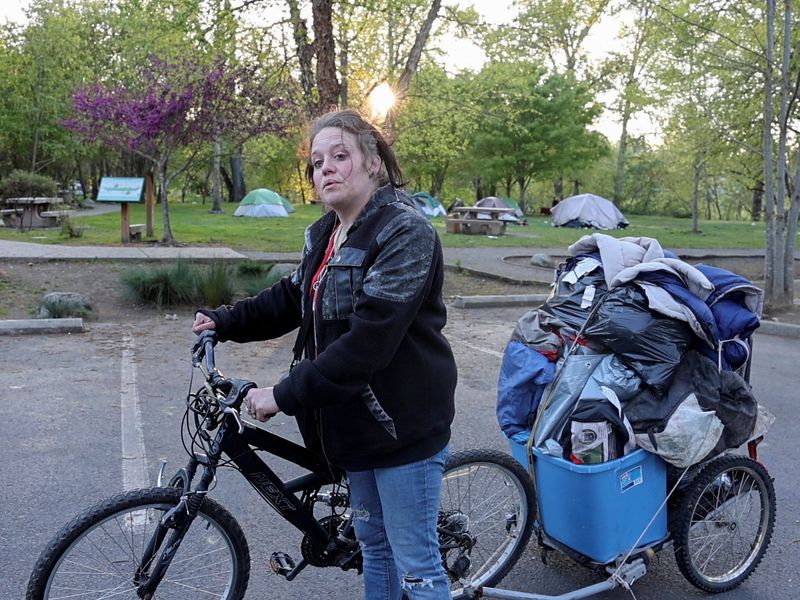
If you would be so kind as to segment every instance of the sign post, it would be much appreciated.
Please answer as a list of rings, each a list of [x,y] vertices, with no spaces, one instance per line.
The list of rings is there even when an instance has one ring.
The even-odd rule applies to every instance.
[[[100,188],[96,200],[106,202],[119,202],[121,205],[121,239],[122,243],[129,243],[131,238],[130,221],[128,206],[131,203],[137,203],[142,201],[143,194],[144,178],[117,177],[102,177],[100,184]]]

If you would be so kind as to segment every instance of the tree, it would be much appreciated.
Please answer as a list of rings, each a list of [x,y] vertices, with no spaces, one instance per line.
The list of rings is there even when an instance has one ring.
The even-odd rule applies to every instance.
[[[479,167],[479,172],[490,181],[512,180],[518,185],[521,207],[525,207],[527,186],[534,179],[542,179],[582,168],[608,151],[605,139],[602,135],[587,128],[599,114],[600,107],[593,100],[587,88],[568,76],[548,75],[541,69],[529,63],[519,62],[508,64],[492,63],[480,73],[478,80],[485,112],[474,137],[473,154]]]
[[[341,18],[337,19],[333,13],[331,0],[311,0],[313,40],[309,40],[308,25],[302,15],[298,0],[287,0],[299,68],[300,80],[309,116],[315,116],[345,102],[353,105],[348,78],[354,72],[349,60],[359,51],[352,46],[364,34],[372,40],[372,46],[366,54],[370,57],[376,57],[375,48],[383,50],[384,64],[376,64],[372,67],[374,83],[378,82],[380,77],[396,77],[393,83],[399,100],[404,97],[421,60],[422,54],[440,10],[442,0],[431,0],[423,19],[419,22],[419,9],[425,6],[424,0],[377,0],[359,4],[344,4]],[[402,70],[398,75],[396,71],[401,56],[405,56]],[[342,52],[337,68],[336,51]],[[394,115],[390,115],[389,127]]]
[[[241,66],[230,67],[224,59],[219,59],[211,66],[187,60],[179,62],[166,62],[154,57],[146,68],[142,69],[136,85],[95,85],[77,90],[73,97],[76,115],[64,124],[84,139],[99,142],[113,148],[124,148],[147,159],[158,176],[158,197],[161,203],[164,228],[162,243],[174,243],[174,237],[170,228],[167,192],[170,181],[191,166],[205,147],[223,131],[228,139],[240,143],[249,137],[266,132],[283,134],[296,114],[293,104],[277,92],[277,82],[268,83],[256,68]]]
[[[425,189],[436,198],[441,195],[447,175],[453,171],[453,166],[466,163],[465,156],[478,119],[475,108],[470,99],[470,93],[473,89],[472,78],[465,75],[449,78],[444,70],[434,65],[419,70],[408,96],[408,101],[396,124],[397,152],[404,167],[405,175],[414,178],[419,189]]]

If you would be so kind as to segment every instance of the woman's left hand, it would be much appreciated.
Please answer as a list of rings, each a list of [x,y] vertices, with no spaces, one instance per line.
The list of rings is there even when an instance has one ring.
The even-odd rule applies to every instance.
[[[265,422],[280,411],[280,410],[275,400],[272,387],[267,387],[263,388],[252,388],[247,394],[242,404],[250,415],[259,421]]]

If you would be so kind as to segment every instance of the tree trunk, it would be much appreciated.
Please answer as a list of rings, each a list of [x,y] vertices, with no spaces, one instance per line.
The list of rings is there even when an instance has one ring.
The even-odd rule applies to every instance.
[[[341,77],[340,94],[340,106],[348,106],[349,102],[349,87],[348,83],[349,75],[349,40],[344,40],[339,46],[339,72]]]
[[[337,79],[335,56],[335,46],[332,21],[332,0],[312,0],[313,25],[315,38],[314,47],[316,54],[316,68],[317,88],[319,95],[319,100],[317,108],[319,114],[338,107],[340,91],[340,85]]]
[[[698,222],[698,212],[699,190],[700,180],[702,169],[702,165],[699,156],[695,155],[693,166],[693,183],[691,205],[691,213],[692,227],[691,232],[695,234],[699,233]]]
[[[789,195],[790,202],[789,209],[784,214],[784,234],[782,252],[783,282],[781,298],[782,304],[792,306],[794,301],[794,253],[796,244],[798,212],[797,182],[800,181],[800,154],[797,156],[798,163],[794,179],[795,185],[790,185],[791,191]],[[783,153],[779,152],[778,159],[784,167],[788,164],[788,152],[785,143],[790,125],[790,98],[796,98],[798,82],[791,88],[792,28],[793,15],[792,4],[793,0],[784,0],[784,42],[782,62],[781,128],[781,137],[784,142]],[[785,177],[781,183],[783,191],[782,198],[786,198],[787,182]],[[780,168],[777,175],[781,176],[782,172]]]
[[[222,200],[221,177],[220,173],[221,169],[221,142],[217,136],[213,143],[212,187],[212,198],[213,202],[212,207],[209,212],[213,214],[222,214]]]
[[[439,198],[441,194],[445,177],[444,173],[435,173],[432,178],[431,195],[436,198]]]
[[[559,176],[558,178],[554,180],[554,200],[557,202],[563,200],[563,176]]]
[[[625,100],[621,124],[622,128],[618,146],[618,153],[615,178],[614,183],[614,202],[617,206],[621,205],[623,199],[624,177],[626,165],[627,143],[628,134],[627,133],[628,123],[630,116],[630,101]]]
[[[433,25],[438,15],[441,5],[441,0],[433,0],[425,20],[416,36],[414,44],[409,53],[403,72],[399,78],[395,92],[399,100],[404,99],[412,79],[417,70],[420,59]]]
[[[441,0],[433,0],[425,20],[416,36],[415,41],[408,55],[404,69],[396,85],[394,90],[398,103],[402,102],[406,96],[411,83],[412,79],[416,72],[425,46],[433,25],[438,15],[441,5]],[[387,130],[392,131],[396,122],[397,110],[388,112],[384,126]]]
[[[168,184],[167,175],[167,159],[163,158],[158,161],[157,168],[159,179],[159,199],[161,203],[162,210],[163,230],[162,243],[169,244],[173,244],[175,240],[172,232],[170,223],[168,202],[167,195]]]
[[[763,180],[757,180],[752,190],[753,194],[751,204],[751,220],[755,222],[760,221],[763,207],[764,185]]]
[[[98,175],[97,164],[95,161],[91,161],[90,166],[91,193],[92,199],[97,199],[99,190],[99,179]]]
[[[524,214],[528,214],[527,199],[527,181],[525,177],[521,177],[517,179],[518,188],[520,193],[519,200],[519,204],[520,208]]]
[[[763,146],[765,210],[766,229],[765,234],[765,303],[771,306],[778,301],[775,276],[778,265],[776,265],[776,242],[775,199],[773,190],[774,178],[772,159],[773,140],[771,130],[773,118],[773,76],[772,69],[774,53],[775,0],[766,0],[766,34],[767,40],[766,49],[764,99]]]
[[[300,81],[308,115],[314,116],[317,110],[313,99],[314,95],[313,91],[315,86],[313,63],[314,50],[312,45],[308,43],[308,33],[305,20],[301,16],[297,0],[287,0],[293,32],[293,36],[296,46],[300,70]]]
[[[230,202],[239,203],[244,197],[246,192],[246,188],[243,167],[243,161],[241,153],[241,148],[237,148],[230,158],[232,187],[230,195]]]

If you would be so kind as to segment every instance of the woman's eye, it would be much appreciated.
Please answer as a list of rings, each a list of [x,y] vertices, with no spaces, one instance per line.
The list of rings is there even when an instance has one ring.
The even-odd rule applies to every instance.
[[[345,160],[347,157],[348,156],[344,153],[338,153],[334,155],[334,158],[338,161]]]
[[[323,161],[321,160],[314,160],[312,163],[313,168],[318,169],[319,169],[322,167],[323,163]]]

